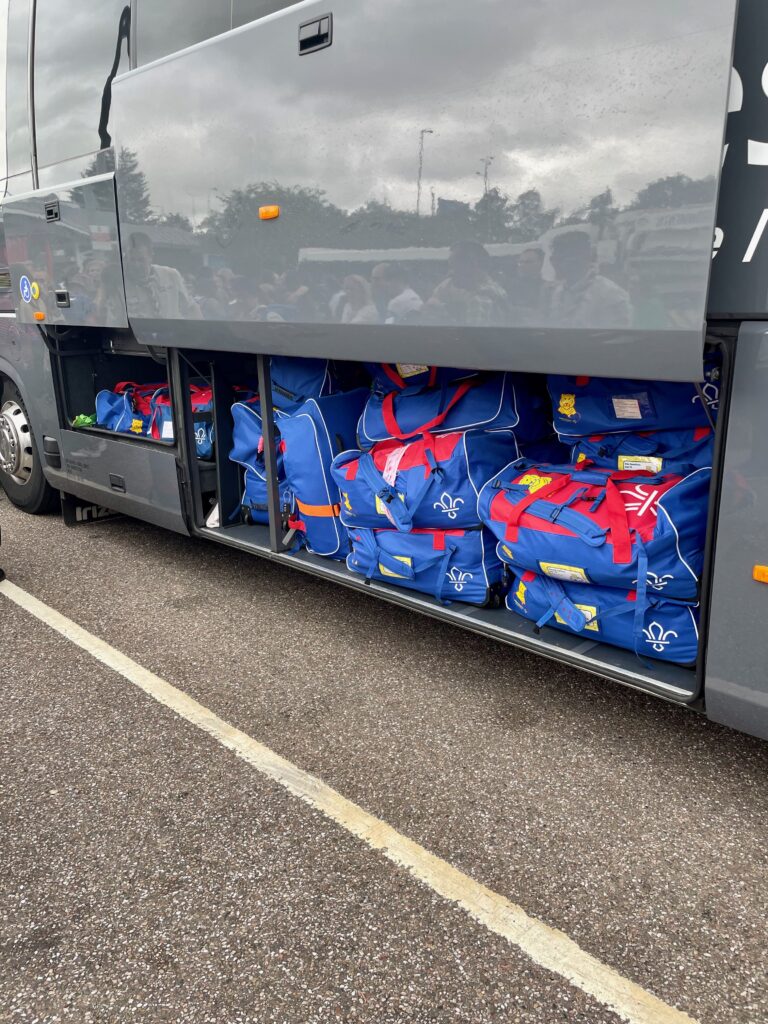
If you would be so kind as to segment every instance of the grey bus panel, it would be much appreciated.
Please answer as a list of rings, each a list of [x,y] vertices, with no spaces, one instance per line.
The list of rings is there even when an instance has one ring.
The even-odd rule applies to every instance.
[[[753,566],[768,563],[765,502],[768,491],[768,401],[768,323],[742,324],[738,338],[728,424],[718,525],[714,549],[714,569],[706,661],[705,700],[709,718],[768,739],[768,641],[765,625],[768,620],[768,586],[752,580]]]
[[[180,215],[197,229],[153,259],[189,278],[223,267],[238,287],[233,302],[204,301],[195,312],[173,295],[160,302],[143,280],[145,266],[127,286],[129,319],[140,340],[157,341],[163,322],[199,318],[192,345],[231,348],[233,340],[262,352],[275,351],[274,323],[293,323],[292,353],[315,354],[330,342],[350,358],[392,358],[395,349],[423,362],[606,375],[699,379],[732,48],[736,0],[642,4],[554,0],[544,18],[538,5],[513,5],[495,0],[413,0],[398,18],[379,0],[341,0],[333,7],[334,45],[304,60],[296,49],[298,26],[331,10],[321,0],[285,10],[123,76],[113,84],[117,150],[136,156],[153,208]],[[372,269],[383,262],[400,273],[424,303],[374,337],[386,311],[370,288]],[[327,302],[349,277],[357,296],[343,324],[332,323]],[[543,272],[522,286],[515,266],[521,253],[532,247],[544,257]],[[130,277],[131,234],[148,232],[127,218],[121,225],[126,275]],[[118,167],[119,209],[137,182]],[[278,219],[259,220],[260,206],[281,206]]]
[[[120,260],[114,176],[110,173],[48,189],[31,192],[6,199],[2,207],[16,311],[22,322],[34,322],[34,313],[43,313],[47,325],[76,326],[98,325],[111,328],[128,327]]]

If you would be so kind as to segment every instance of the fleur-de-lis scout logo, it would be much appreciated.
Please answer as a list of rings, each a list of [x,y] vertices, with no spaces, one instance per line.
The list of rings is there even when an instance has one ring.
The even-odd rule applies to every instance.
[[[649,510],[655,518],[658,515],[656,505],[661,493],[657,490],[649,491],[644,485],[638,485],[631,489],[621,490],[621,494],[631,499],[630,501],[625,501],[626,509],[638,513],[638,517],[642,518]]]
[[[575,406],[576,398],[575,394],[561,394],[559,403],[558,412],[561,415],[567,417],[575,417],[577,414]]]
[[[677,632],[670,630],[665,630],[663,626],[654,620],[648,627],[642,630],[646,638],[646,642],[651,645],[652,649],[658,653],[663,653],[670,644],[672,640],[678,638]]]
[[[702,387],[701,394],[696,394],[692,399],[692,404],[702,400],[702,395],[704,401],[708,408],[717,411],[719,407],[719,388],[718,384],[711,382],[707,382]]]
[[[465,572],[453,566],[446,574],[446,577],[454,587],[457,593],[461,593],[466,583],[473,579],[473,573]]]
[[[207,434],[206,429],[204,425],[199,425],[195,430],[195,437],[196,445],[199,447],[205,443]]]
[[[647,586],[656,591],[663,591],[670,581],[674,580],[674,574],[665,574],[660,576],[654,572],[648,571],[647,574]],[[635,586],[640,582],[636,579],[632,581]]]
[[[447,492],[443,492],[439,500],[432,505],[434,509],[443,511],[451,520],[455,520],[461,507],[465,504],[464,499],[460,498],[454,498]]]

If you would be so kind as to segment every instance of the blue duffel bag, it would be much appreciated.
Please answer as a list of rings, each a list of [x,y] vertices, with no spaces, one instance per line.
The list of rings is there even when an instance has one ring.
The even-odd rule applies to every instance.
[[[273,356],[270,360],[270,370],[274,407],[282,409],[290,409],[298,403],[312,397],[320,397],[332,393],[332,383],[330,369],[328,360],[321,359],[279,356]]]
[[[233,419],[233,447],[229,455],[230,460],[242,466],[245,471],[244,478],[245,484],[242,502],[243,511],[252,523],[268,524],[266,475],[261,411],[258,397],[233,404],[231,411]],[[287,410],[275,409],[274,414],[278,442],[276,454],[281,505],[289,504],[289,492],[285,486],[285,475],[282,457],[279,448],[279,433],[281,425],[289,414]],[[297,404],[294,409],[301,407]]]
[[[355,528],[348,531],[353,548],[346,561],[347,568],[369,580],[377,580],[429,594],[442,603],[454,600],[482,606],[494,602],[503,592],[506,573],[495,552],[493,538],[483,529],[438,531],[418,530],[403,534],[395,530],[374,530]]]
[[[571,583],[563,583],[529,572],[514,575],[512,586],[506,598],[506,607],[541,626],[547,625],[591,639],[634,651],[639,655],[686,665],[695,663],[698,651],[698,607],[651,595],[645,598],[633,591]]]
[[[714,433],[711,427],[695,427],[684,430],[658,431],[643,433],[619,433],[595,435],[578,440],[571,448],[570,461],[576,464],[586,462],[594,466],[624,471],[648,471],[653,473],[668,472],[672,469],[687,471],[691,468],[711,467],[714,453]]]
[[[111,389],[104,389],[98,392],[95,402],[97,426],[114,432],[146,436],[148,432],[152,414],[151,402],[154,395],[168,386],[164,382],[141,384],[134,382],[119,382]]]
[[[353,391],[309,400],[279,420],[280,449],[287,487],[293,497],[294,517],[290,525],[301,532],[310,551],[331,558],[343,559],[349,551],[349,541],[345,529],[339,520],[339,491],[331,476],[331,466],[334,456],[354,442],[356,425],[369,392],[364,387]]]
[[[694,384],[686,383],[549,375],[548,388],[551,397],[555,429],[564,439],[604,433],[657,430],[677,430],[710,425],[709,417],[716,418],[719,401],[720,367],[718,362],[710,358],[705,364],[705,380],[702,385],[703,398]]]
[[[477,498],[480,489],[488,478],[498,472],[518,453],[514,433],[510,431],[472,431],[438,435],[425,435],[419,440],[406,444],[396,440],[380,441],[369,453],[358,450],[345,451],[333,461],[332,476],[341,494],[341,520],[348,527],[384,528],[394,526],[403,533],[415,528],[435,529],[470,528],[479,525]]]
[[[515,568],[530,570],[565,582],[580,582],[631,590],[646,578],[651,589],[678,600],[696,600],[703,562],[711,471],[702,468],[687,475],[638,473],[533,464],[523,459],[509,466],[485,485],[477,502],[481,519],[499,539],[499,556]]]
[[[536,391],[534,382],[510,372],[479,376],[437,388],[415,387],[383,394],[374,392],[369,399],[358,426],[358,441],[360,448],[367,450],[378,442],[391,438],[410,441],[425,433],[442,433],[480,429],[515,429],[518,440],[540,438],[552,430],[547,421],[545,397]]]

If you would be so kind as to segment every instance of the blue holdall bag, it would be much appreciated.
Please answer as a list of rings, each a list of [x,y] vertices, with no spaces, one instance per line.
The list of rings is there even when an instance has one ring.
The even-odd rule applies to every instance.
[[[539,438],[550,432],[545,398],[536,389],[534,383],[523,376],[505,372],[496,374],[480,375],[467,380],[450,383],[438,388],[412,387],[383,394],[375,392],[370,396],[358,426],[358,441],[360,448],[367,450],[378,442],[389,439],[412,440],[425,433],[444,433],[480,429],[515,429],[519,441]]]
[[[242,466],[244,470],[244,490],[242,500],[242,511],[252,523],[268,524],[267,497],[267,488],[261,413],[259,399],[256,397],[233,404],[231,411],[233,419],[233,447],[229,455],[230,460]],[[277,449],[277,464],[281,505],[290,504],[290,492],[285,485],[285,473],[278,440]],[[280,426],[289,413],[283,410],[274,409],[276,431],[279,435]]]
[[[142,384],[134,382],[119,382],[111,389],[102,389],[96,396],[95,406],[98,427],[116,432],[144,436],[148,433],[152,413],[151,400],[156,393],[167,387],[165,382]]]
[[[506,575],[503,567],[495,552],[493,538],[482,528],[467,530],[415,530],[406,535],[391,529],[380,530],[353,528],[348,531],[353,549],[345,561],[351,572],[364,576],[368,581],[376,580],[428,594],[443,604],[455,600],[481,606],[497,603],[504,587]]]
[[[331,472],[336,485],[341,493],[341,521],[348,527],[386,528],[392,526],[405,533],[415,528],[433,529],[468,528],[479,525],[477,498],[482,485],[518,454],[514,433],[510,431],[471,431],[437,435],[423,435],[419,440],[407,443],[396,440],[381,441],[369,453],[358,450],[345,451],[334,460]]]
[[[303,534],[307,548],[314,553],[342,560],[349,553],[349,542],[346,531],[339,518],[340,506],[339,492],[331,474],[331,465],[335,455],[354,442],[357,422],[368,395],[368,389],[362,388],[350,392],[310,399],[280,420],[280,450],[287,488],[291,495],[295,515],[289,525]]]
[[[639,655],[684,665],[694,665],[698,652],[698,606],[669,600],[653,595],[643,597],[634,591],[561,582],[528,571],[514,574],[511,588],[506,599],[507,608],[536,623],[538,628],[548,625],[561,630],[630,650]]]
[[[534,464],[522,459],[509,466],[483,487],[478,502],[480,517],[499,539],[498,556],[516,569],[530,570],[561,581],[586,583],[631,590],[645,579],[652,590],[678,600],[696,600],[704,556],[708,498],[711,474],[708,469],[695,470],[688,475],[639,473]]]
[[[717,360],[710,358],[705,362],[705,376],[701,395],[694,384],[688,383],[549,375],[547,381],[552,404],[555,430],[565,439],[614,432],[661,430],[674,430],[711,426],[710,417],[714,420],[719,406],[720,366]]]
[[[209,460],[213,455],[214,443],[213,409],[212,387],[191,383],[189,387],[195,439],[196,457]],[[151,402],[151,416],[148,431],[153,438],[174,441],[174,429],[172,405],[168,387],[161,389],[153,395]]]
[[[576,464],[586,462],[594,466],[622,471],[648,471],[653,473],[668,472],[674,470],[687,472],[692,468],[711,468],[714,454],[714,432],[710,426],[671,431],[658,431],[638,433],[620,433],[595,435],[578,440],[571,448],[570,461]]]
[[[289,409],[311,397],[321,397],[332,392],[332,383],[330,369],[328,360],[320,359],[282,356],[273,356],[270,360],[270,371],[274,406],[281,409]]]

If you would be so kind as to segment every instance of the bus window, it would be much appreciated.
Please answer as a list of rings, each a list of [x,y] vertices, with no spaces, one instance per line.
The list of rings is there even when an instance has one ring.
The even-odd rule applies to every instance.
[[[28,120],[27,100],[28,90],[28,55],[30,0],[11,0],[8,15],[7,38],[6,97],[7,174],[11,175],[29,170],[31,166],[31,144]]]
[[[232,15],[232,27],[235,28],[293,5],[300,0],[233,0]]]
[[[4,72],[6,67],[7,39],[8,0],[0,0],[0,72]],[[0,197],[4,191],[3,184],[7,175],[7,159],[5,146],[0,145]],[[4,123],[5,101],[5,81],[4,74],[0,74],[0,122]]]
[[[138,64],[142,65],[229,30],[231,26],[231,0],[161,0],[142,0],[138,5],[136,32]]]
[[[35,105],[38,163],[42,166],[58,163],[73,157],[106,148],[111,145],[108,127],[110,88],[114,74],[128,69],[128,40],[130,25],[130,5],[124,0],[102,0],[96,8],[85,0],[37,0],[35,43]]]

